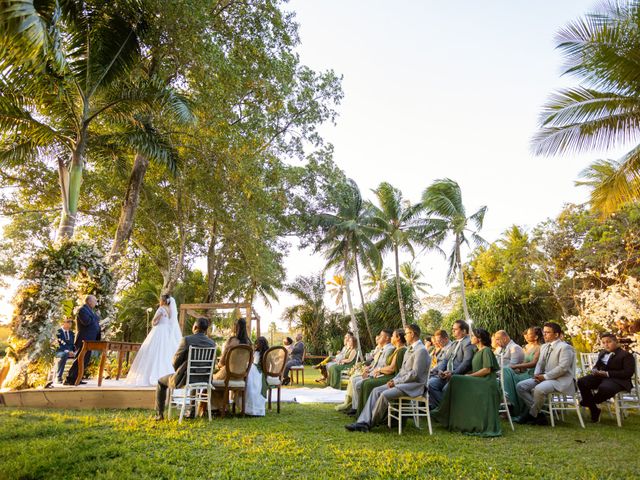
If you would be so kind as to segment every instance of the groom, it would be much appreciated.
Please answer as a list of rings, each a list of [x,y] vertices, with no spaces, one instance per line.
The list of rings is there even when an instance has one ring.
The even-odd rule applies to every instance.
[[[173,366],[175,370],[174,374],[167,375],[159,379],[156,391],[156,415],[155,420],[159,421],[164,419],[164,411],[168,387],[177,388],[181,388],[185,386],[188,355],[190,346],[199,347],[216,347],[216,343],[207,336],[206,332],[209,326],[209,322],[207,318],[201,317],[196,320],[192,327],[193,335],[187,336],[183,338],[173,358]]]

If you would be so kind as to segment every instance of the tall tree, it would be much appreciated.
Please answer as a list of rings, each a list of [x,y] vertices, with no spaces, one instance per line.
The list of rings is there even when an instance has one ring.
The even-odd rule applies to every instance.
[[[403,199],[401,191],[388,183],[383,181],[374,192],[379,205],[370,205],[375,223],[381,232],[381,240],[378,241],[377,246],[382,252],[389,251],[393,253],[395,265],[395,274],[397,294],[403,327],[407,325],[400,282],[400,250],[407,250],[413,258],[415,255],[413,243],[425,238],[422,235],[425,225],[421,215],[421,206],[411,204]]]
[[[324,296],[326,289],[324,278],[322,273],[310,276],[298,276],[292,283],[285,285],[285,291],[294,297],[299,302],[286,308],[283,314],[283,319],[289,322],[289,324],[296,323],[297,327],[301,328],[306,339],[310,344],[313,352],[319,352],[323,350],[324,334],[323,330],[326,310],[324,303]]]
[[[449,237],[453,237],[453,246],[448,258],[449,263],[448,280],[452,281],[457,275],[460,285],[461,296],[464,315],[466,320],[470,320],[466,298],[461,247],[465,244],[469,245],[469,236],[475,245],[481,245],[486,243],[478,233],[482,227],[487,208],[485,205],[471,215],[467,216],[462,200],[461,190],[457,182],[450,179],[439,179],[424,190],[422,197],[422,207],[429,218],[424,233],[433,244],[441,244]],[[470,229],[470,224],[475,227]]]
[[[573,75],[581,82],[580,86],[560,90],[552,96],[543,108],[540,120],[541,128],[532,141],[535,154],[547,155],[575,153],[609,149],[632,143],[633,147],[618,163],[596,164],[592,172],[597,174],[599,187],[594,190],[596,205],[605,214],[611,213],[630,201],[640,199],[640,147],[637,143],[640,132],[640,78],[638,74],[640,63],[637,53],[640,49],[640,2],[634,1],[604,2],[598,10],[568,24],[558,34],[557,46],[567,59],[564,73]]]

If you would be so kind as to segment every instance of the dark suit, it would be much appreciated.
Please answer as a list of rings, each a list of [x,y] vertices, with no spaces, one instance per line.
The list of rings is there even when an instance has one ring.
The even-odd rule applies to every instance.
[[[290,354],[289,355],[289,359],[286,364],[283,374],[283,378],[289,378],[289,372],[292,366],[299,366],[303,364],[303,360],[305,348],[304,342],[298,341],[294,346]]]
[[[66,331],[61,327],[57,332],[58,347],[56,351],[56,357],[59,358],[56,375],[57,379],[61,382],[66,362],[69,356],[69,352],[74,352],[75,348],[74,344],[75,336],[74,332],[70,330]]]
[[[161,377],[158,381],[156,392],[156,411],[159,415],[163,415],[166,399],[167,387],[180,388],[184,387],[186,380],[187,372],[188,354],[190,346],[199,347],[216,347],[215,342],[205,335],[205,333],[200,332],[195,334],[184,337],[181,342],[173,358],[173,366],[176,373]],[[200,379],[192,377],[193,382],[205,382],[211,379],[206,377]]]
[[[470,341],[470,336],[467,335],[459,340],[455,340],[448,348],[447,354],[445,355],[435,369],[436,375],[431,377],[428,384],[429,394],[429,400],[431,408],[437,407],[443,397],[444,391],[449,381],[441,378],[436,374],[441,372],[450,371],[455,375],[463,375],[467,373],[471,370],[471,364],[474,353],[477,349]]]
[[[591,407],[602,403],[621,391],[629,391],[633,388],[631,380],[635,371],[635,359],[632,354],[618,348],[610,356],[607,364],[604,363],[603,358],[607,352],[601,352],[594,367],[595,369],[607,372],[608,377],[595,376],[590,374],[583,377],[578,380],[578,385],[583,401],[586,406]],[[591,391],[596,390],[595,394]]]
[[[83,341],[99,341],[101,338],[100,323],[99,325],[100,317],[92,308],[85,304],[79,309],[77,317],[77,325],[78,331],[75,342],[75,349],[78,353],[82,349]],[[78,360],[76,359],[69,371],[66,381],[66,383],[75,383],[78,371]],[[88,351],[84,358],[84,366],[85,372],[92,356]]]

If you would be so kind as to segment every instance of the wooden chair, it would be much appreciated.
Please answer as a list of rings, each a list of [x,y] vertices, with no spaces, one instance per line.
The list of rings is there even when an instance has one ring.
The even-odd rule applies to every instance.
[[[502,360],[503,354],[500,354],[498,359],[500,366],[500,375],[499,382],[501,393],[501,401],[499,409],[499,414],[505,413],[510,424],[512,431],[514,431],[514,427],[511,415],[508,407],[509,405],[507,399],[506,392],[504,386],[504,372],[505,368],[511,368],[509,367],[505,367]]]
[[[391,428],[392,420],[396,420],[398,424],[398,434],[402,434],[402,423],[403,418],[412,418],[416,427],[420,430],[420,417],[426,417],[428,426],[429,434],[433,435],[430,414],[428,385],[430,377],[431,369],[428,369],[428,372],[423,395],[413,397],[403,396],[393,400],[389,403],[387,415],[388,415],[388,427]]]
[[[223,397],[221,417],[225,416],[230,396],[230,392],[242,393],[242,399],[241,414],[245,415],[245,393],[247,381],[247,377],[252,364],[253,356],[253,350],[251,346],[247,345],[236,345],[228,350],[225,354],[225,361],[226,377],[222,380],[212,380],[212,385],[215,390],[223,390]],[[233,413],[235,413],[236,403],[234,399],[233,408]]]
[[[295,381],[296,384],[299,384],[299,374],[301,371],[302,375],[302,386],[306,385],[305,384],[305,381],[304,362],[306,354],[306,348],[303,353],[302,360],[302,365],[296,366],[292,366],[290,369],[290,373],[289,373],[291,380],[291,384],[293,384],[294,380],[293,371],[296,374]]]
[[[283,373],[288,357],[288,353],[285,347],[279,346],[275,346],[268,349],[263,355],[261,360],[262,368],[262,372],[266,380],[267,388],[268,407],[271,411],[272,390],[277,388],[277,413],[280,413],[281,388],[283,379]]]
[[[186,383],[183,389],[169,389],[169,401],[167,418],[171,419],[172,406],[180,407],[179,423],[182,422],[187,405],[203,403],[207,403],[207,408],[209,421],[211,421],[211,396],[212,388],[211,379],[213,370],[215,363],[216,349],[213,347],[198,347],[190,346],[188,354],[186,377]]]

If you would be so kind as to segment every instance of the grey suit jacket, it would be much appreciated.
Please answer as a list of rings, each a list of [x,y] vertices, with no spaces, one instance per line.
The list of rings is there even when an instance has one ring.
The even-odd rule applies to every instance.
[[[418,341],[415,346],[408,348],[405,354],[402,365],[398,373],[393,379],[396,388],[408,396],[418,396],[423,394],[426,387],[426,383],[430,364],[430,356],[426,348],[422,342]]]
[[[216,343],[203,333],[197,333],[183,338],[173,358],[173,366],[176,372],[169,378],[169,386],[173,388],[181,388],[185,385],[186,379],[189,346],[200,347],[216,347]],[[207,381],[208,379],[204,378],[202,379],[195,379],[195,381]]]
[[[371,367],[371,371],[376,368],[381,368],[385,366],[388,358],[392,353],[396,349],[390,342],[383,347],[381,354],[378,357],[376,362],[372,362]]]
[[[305,350],[305,347],[304,342],[300,341],[295,343],[289,355],[289,360],[294,360],[300,364],[302,364],[304,354]]]
[[[448,370],[447,366],[451,357],[453,356],[453,368],[452,373],[459,375],[468,373],[471,369],[471,362],[476,349],[471,343],[469,335],[460,340],[456,340],[450,348],[449,352],[437,367],[439,371],[446,371]]]
[[[521,346],[516,344],[512,339],[506,347],[499,347],[496,351],[496,357],[502,358],[502,366],[516,365],[517,364],[523,363],[525,354]]]
[[[544,374],[545,380],[552,381],[556,390],[565,393],[572,393],[575,388],[574,380],[575,376],[576,360],[576,356],[574,348],[566,342],[560,340],[555,342],[543,344],[540,350],[539,360],[535,369],[535,375]]]

